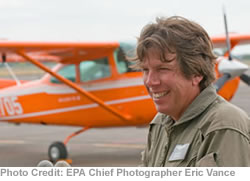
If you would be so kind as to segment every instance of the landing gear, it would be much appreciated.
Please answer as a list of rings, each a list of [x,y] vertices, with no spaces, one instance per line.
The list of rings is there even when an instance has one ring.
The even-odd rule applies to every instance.
[[[52,144],[50,146],[48,150],[48,154],[50,161],[54,162],[54,163],[58,161],[59,160],[66,160],[68,156],[68,154],[67,150],[66,145],[72,137],[76,136],[81,133],[89,129],[89,127],[85,127],[80,130],[75,132],[67,137],[64,141],[65,142],[58,142],[60,141],[55,142]]]
[[[50,145],[48,152],[48,154],[50,161],[55,162],[61,159],[66,159],[68,155],[68,153],[65,145],[63,144],[65,143],[59,142],[54,142],[54,143]]]

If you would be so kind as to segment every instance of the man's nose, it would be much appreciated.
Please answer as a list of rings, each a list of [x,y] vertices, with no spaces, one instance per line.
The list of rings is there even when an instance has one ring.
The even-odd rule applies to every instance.
[[[145,77],[144,81],[145,79],[144,83],[148,86],[152,86],[159,85],[160,84],[160,80],[157,74],[157,72],[149,71],[147,75],[145,75]]]

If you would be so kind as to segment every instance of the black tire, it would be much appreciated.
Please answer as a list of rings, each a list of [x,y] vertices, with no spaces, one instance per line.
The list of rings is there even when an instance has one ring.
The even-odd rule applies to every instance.
[[[68,153],[65,145],[64,144],[64,143],[57,141],[59,142],[55,142],[51,144],[48,150],[48,154],[50,161],[54,162],[54,163],[59,160],[62,159],[66,159],[68,155]]]

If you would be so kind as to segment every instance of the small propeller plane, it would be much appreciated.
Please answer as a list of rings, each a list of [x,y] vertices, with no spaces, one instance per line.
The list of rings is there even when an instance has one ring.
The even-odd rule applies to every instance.
[[[135,47],[130,44],[114,42],[106,42],[98,43],[90,42],[86,43],[74,42],[69,43],[57,42],[22,42],[0,41],[0,51],[3,63],[14,61],[28,61],[47,72],[41,79],[30,81],[20,81],[13,75],[14,80],[0,79],[0,121],[12,123],[27,123],[49,125],[65,125],[82,127],[79,131],[73,133],[65,138],[63,142],[55,142],[51,144],[48,151],[49,159],[54,162],[60,159],[67,159],[68,154],[66,146],[71,138],[91,128],[133,126],[140,126],[147,125],[152,119],[156,113],[154,105],[143,84],[141,71],[133,71],[130,67],[130,62],[126,59]],[[238,88],[240,77],[244,76],[242,80],[249,84],[250,77],[244,73],[248,68],[248,66],[234,59],[229,60],[225,53],[225,56],[218,59],[216,67],[217,79],[215,85],[219,94],[229,101],[232,98]],[[237,45],[250,43],[250,35],[231,34],[230,37],[230,50]],[[226,46],[226,36],[220,36],[211,38],[216,48]],[[40,63],[45,59],[49,59],[57,62],[56,66],[51,69]],[[12,58],[16,56],[19,58]]]

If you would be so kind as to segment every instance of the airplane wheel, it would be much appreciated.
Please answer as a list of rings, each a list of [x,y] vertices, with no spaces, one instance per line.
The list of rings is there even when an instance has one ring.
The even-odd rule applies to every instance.
[[[67,152],[66,145],[65,147],[64,143],[60,142],[54,142],[54,143],[50,145],[48,152],[49,159],[53,162],[55,162],[61,159],[66,159],[68,154]]]

